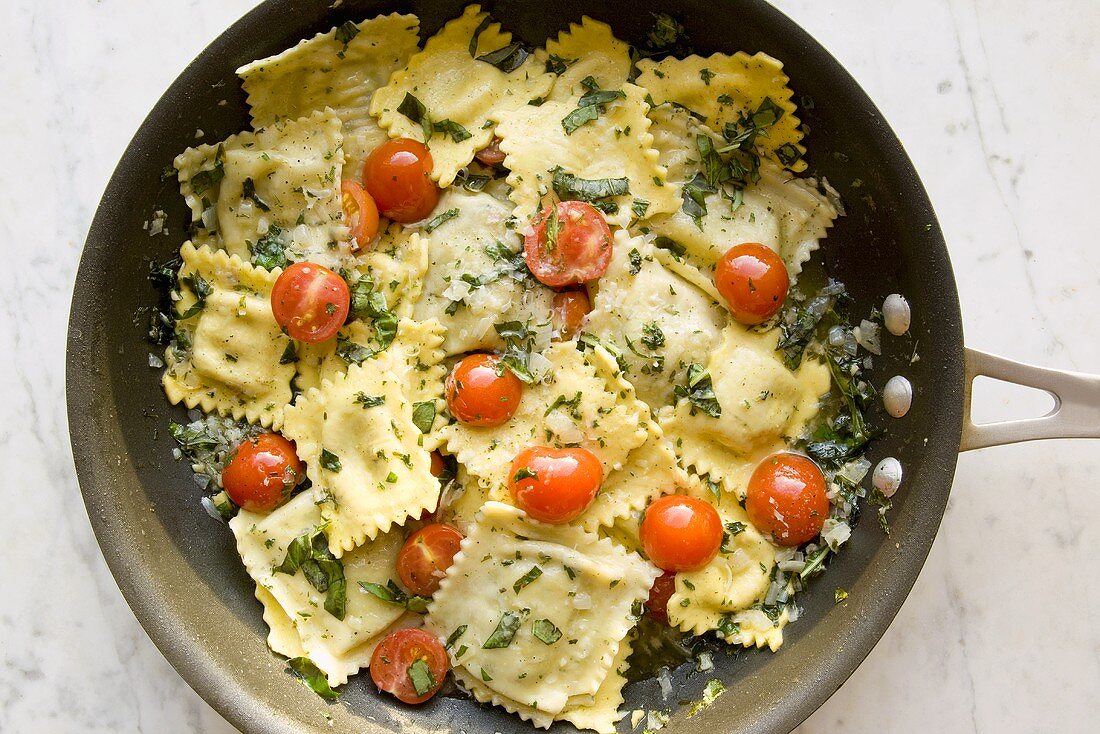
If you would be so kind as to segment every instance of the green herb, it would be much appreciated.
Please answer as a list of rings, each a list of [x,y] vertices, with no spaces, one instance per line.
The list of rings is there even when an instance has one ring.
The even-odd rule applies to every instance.
[[[476,58],[477,54],[477,48],[480,35],[492,22],[491,17],[487,14],[473,32],[469,45],[469,54],[472,58]]]
[[[629,262],[629,273],[634,276],[640,272],[642,263],[642,258],[639,251],[634,247],[628,254]]]
[[[836,587],[834,594],[834,600],[835,604],[839,604],[848,598],[849,595],[847,591],[840,587]]]
[[[192,291],[196,298],[196,302],[186,311],[175,318],[179,321],[184,321],[200,313],[205,306],[206,300],[213,292],[213,286],[200,275],[196,272],[180,278],[181,283],[188,286]]]
[[[590,90],[578,99],[578,108],[562,119],[562,126],[567,135],[570,135],[583,125],[599,118],[604,106],[616,100],[625,98],[625,93],[620,90],[601,90],[593,77],[589,75],[580,83]]]
[[[437,684],[433,674],[426,662],[422,658],[418,658],[408,667],[407,672],[408,677],[417,695],[422,696],[435,688]]]
[[[785,143],[774,150],[776,157],[785,167],[790,168],[802,158],[802,152],[794,145],[790,143]]]
[[[563,200],[578,200],[590,203],[606,213],[611,214],[617,213],[619,207],[615,202],[604,201],[612,197],[623,196],[629,194],[629,182],[628,178],[583,179],[559,167],[553,169],[552,186],[559,198]]]
[[[374,338],[377,343],[377,348],[356,361],[362,360],[388,348],[396,336],[398,320],[396,314],[389,309],[385,295],[374,288],[374,283],[370,278],[362,277],[351,287],[350,318],[371,321],[375,332]]]
[[[390,471],[385,479],[386,483],[396,483],[399,479],[398,475],[394,472]]]
[[[408,610],[417,613],[426,613],[428,603],[432,600],[428,597],[408,594],[391,579],[385,586],[372,582],[358,581],[360,588],[385,602],[404,607]],[[465,627],[460,628],[465,632]]]
[[[879,490],[876,488],[871,491],[868,499],[873,504],[877,506],[878,519],[880,528],[884,534],[890,535],[890,527],[887,519],[886,514],[892,507],[892,502]]]
[[[377,353],[373,350],[368,348],[353,341],[349,338],[338,334],[335,354],[349,364],[359,364],[372,357]]]
[[[250,244],[251,258],[252,264],[270,271],[279,268],[286,268],[289,263],[286,253],[286,244],[282,229],[276,225],[270,225],[267,233],[254,245]]]
[[[271,207],[259,197],[256,191],[254,180],[250,177],[246,177],[243,182],[241,198],[251,200],[260,211],[269,212]]]
[[[322,448],[319,461],[321,467],[330,472],[337,473],[341,471],[341,463],[338,455],[328,451],[327,449]]]
[[[550,415],[550,413],[559,408],[567,408],[570,416],[576,420],[580,420],[582,416],[580,412],[580,405],[582,398],[582,391],[577,391],[572,398],[567,398],[563,395],[559,395],[547,409],[544,414],[544,417]]]
[[[518,594],[522,589],[540,577],[543,573],[540,567],[534,566],[516,581],[513,585],[514,592]]]
[[[718,634],[724,638],[728,639],[740,633],[740,627],[739,623],[734,621],[732,615],[723,615],[720,619],[717,628]]]
[[[683,258],[686,254],[687,250],[685,246],[674,240],[665,236],[660,236],[655,239],[653,243],[655,247],[668,251],[678,260]]]
[[[521,467],[515,474],[513,478],[514,483],[530,478],[538,479],[538,472],[527,467]]]
[[[716,419],[722,415],[722,408],[714,392],[711,378],[708,371],[701,364],[691,363],[688,368],[686,385],[676,385],[674,392],[679,397],[687,397],[690,403],[692,416],[698,410]]]
[[[567,59],[550,53],[545,65],[545,69],[547,73],[553,73],[559,75],[563,74],[569,66],[576,63],[577,59]]]
[[[282,365],[295,363],[298,361],[298,357],[295,346],[294,341],[288,341],[288,342],[279,360],[279,364]]]
[[[466,625],[460,625],[449,635],[444,645],[445,649],[452,649],[455,642],[457,642],[467,630],[468,626]]]
[[[667,14],[663,13],[653,13],[654,25],[646,34],[647,43],[651,49],[658,50],[668,49],[686,42],[686,32],[684,26]]]
[[[547,619],[538,619],[533,622],[532,627],[532,632],[535,637],[547,645],[551,645],[558,641],[562,636],[562,632],[551,622]]]
[[[706,68],[702,68],[699,73],[702,80],[706,86],[709,86],[711,81],[716,75],[715,73],[710,70]]]
[[[413,408],[412,421],[421,433],[428,433],[434,423],[436,415],[436,406],[433,400],[413,403]]]
[[[472,137],[466,128],[460,124],[449,119],[432,122],[432,131],[439,132],[450,136],[455,143],[461,142]]]
[[[368,395],[364,392],[361,391],[356,393],[354,403],[360,405],[365,409],[370,408],[377,407],[385,403],[385,396],[381,395],[377,396]]]
[[[495,51],[476,57],[476,60],[490,64],[506,74],[513,72],[521,66],[531,53],[522,43],[515,42]]]
[[[702,699],[691,706],[688,711],[688,717],[692,717],[696,715],[701,711],[709,706],[726,690],[724,685],[720,680],[715,678],[708,681],[704,689]]]
[[[805,560],[805,566],[799,573],[799,578],[804,581],[824,570],[824,562],[830,551],[828,545],[823,545],[815,551],[807,556]]]
[[[786,308],[780,321],[781,335],[776,349],[782,352],[785,364],[791,370],[797,369],[801,363],[803,355],[809,344],[819,333],[819,325],[826,319],[831,322],[841,321],[835,309],[840,301],[847,298],[844,285],[837,281],[830,279],[825,287],[810,299],[800,303],[794,302]]]
[[[521,620],[521,614],[514,612],[508,611],[503,613],[495,629],[488,639],[482,645],[482,649],[494,649],[505,648],[509,646],[519,628]]]
[[[170,421],[169,426],[170,433],[185,453],[189,454],[199,451],[216,449],[220,441],[205,430],[205,423],[201,424],[201,428],[194,428]]]
[[[692,180],[682,186],[682,209],[695,223],[698,228],[702,230],[702,219],[706,216],[708,211],[706,201],[707,196],[717,193],[718,189],[709,183],[704,173],[697,173]]]
[[[288,665],[293,674],[318,695],[325,699],[332,700],[338,699],[340,694],[329,686],[326,675],[307,657],[297,657],[288,660]]]
[[[641,338],[642,343],[650,350],[655,350],[665,345],[666,341],[664,334],[656,322],[650,322],[643,325],[643,335]]]
[[[288,545],[286,555],[282,563],[273,568],[273,572],[294,575],[300,569],[306,579],[318,592],[326,594],[324,605],[325,610],[338,619],[343,619],[346,613],[346,582],[342,562],[334,557],[329,549],[326,535],[322,532],[304,534],[296,538]]]
[[[445,211],[427,222],[424,226],[424,233],[430,233],[446,222],[458,216],[459,212],[459,208],[454,208]]]
[[[649,206],[649,201],[635,197],[632,203],[631,208],[635,218],[640,219],[644,218]]]
[[[334,36],[336,41],[342,44],[342,49],[336,54],[340,59],[344,58],[349,44],[360,32],[359,28],[353,21],[348,21],[338,27],[335,31]]]
[[[410,93],[406,92],[405,96],[397,109],[398,113],[403,115],[415,123],[419,124],[423,131],[425,141],[430,139],[433,131],[433,127],[425,106],[419,99]]]
[[[214,167],[212,169],[200,171],[194,174],[190,180],[190,184],[193,194],[200,196],[218,184],[225,177],[224,166],[221,160],[216,160]]]
[[[483,681],[488,682],[493,680],[492,676],[483,668],[481,670],[481,676]]]
[[[533,347],[534,335],[522,322],[517,321],[501,322],[494,325],[496,332],[505,341],[505,350],[500,359],[501,367],[509,370],[519,379],[526,384],[533,384],[536,380],[529,367],[531,351]]]
[[[469,191],[476,192],[481,192],[492,179],[492,177],[488,175],[469,175],[462,184],[463,188]]]

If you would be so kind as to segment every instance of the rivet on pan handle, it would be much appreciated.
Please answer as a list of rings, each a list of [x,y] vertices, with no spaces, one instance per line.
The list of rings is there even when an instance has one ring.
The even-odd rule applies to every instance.
[[[1061,371],[1020,363],[971,349],[965,349],[965,368],[964,422],[960,447],[960,451],[1041,439],[1066,438],[1100,438],[1100,375],[1093,375]],[[1053,409],[1042,417],[985,424],[973,424],[971,410],[971,397],[974,381],[979,375],[1010,383],[1039,389],[1051,395],[1055,402]]]

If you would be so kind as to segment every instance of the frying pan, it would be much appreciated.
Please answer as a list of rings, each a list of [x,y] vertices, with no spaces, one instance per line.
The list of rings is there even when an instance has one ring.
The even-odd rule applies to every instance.
[[[788,18],[761,0],[633,0],[625,2],[499,0],[490,8],[517,36],[537,45],[585,13],[610,23],[622,39],[639,43],[658,9],[682,20],[697,52],[763,51],[785,62],[803,119],[813,130],[807,141],[812,171],[838,187],[848,207],[818,256],[831,274],[846,283],[855,300],[852,314],[865,314],[891,291],[906,294],[914,309],[910,339],[887,339],[873,374],[878,387],[892,374],[905,374],[914,386],[914,409],[902,420],[878,419],[889,430],[873,447],[871,457],[897,456],[907,472],[890,514],[891,536],[865,521],[829,569],[828,589],[820,582],[799,597],[804,617],[785,631],[786,643],[779,653],[742,652],[715,656],[715,669],[702,676],[683,666],[673,678],[674,692],[664,701],[654,680],[627,685],[625,709],[676,709],[667,731],[789,731],[822,704],[861,663],[897,613],[925,561],[945,508],[959,451],[1037,438],[1100,437],[1100,378],[1030,367],[964,348],[958,297],[946,247],[929,200],[902,146],[868,97],[834,58]],[[366,0],[267,0],[227,30],[180,75],[144,121],[111,178],[88,235],[73,295],[67,353],[67,401],[72,447],[84,500],[100,546],[122,592],[151,638],[192,687],[238,728],[250,732],[383,732],[400,731],[531,732],[531,727],[514,716],[453,696],[440,696],[416,710],[377,696],[364,675],[349,682],[339,703],[326,704],[286,672],[285,663],[267,650],[261,613],[228,531],[199,510],[187,463],[173,461],[166,425],[183,411],[167,406],[134,313],[155,300],[146,278],[150,261],[173,255],[179,238],[149,238],[142,226],[158,208],[167,212],[171,231],[181,231],[188,216],[174,180],[162,180],[162,171],[177,153],[194,143],[197,128],[214,141],[248,127],[247,107],[233,70],[340,23],[398,10],[416,12],[425,36],[462,11],[463,0],[397,3]],[[970,421],[970,385],[978,374],[1043,389],[1055,396],[1055,409],[1041,418],[978,427]],[[697,699],[712,676],[722,679],[728,691],[689,721],[678,700]],[[833,585],[849,590],[847,602],[834,605]]]

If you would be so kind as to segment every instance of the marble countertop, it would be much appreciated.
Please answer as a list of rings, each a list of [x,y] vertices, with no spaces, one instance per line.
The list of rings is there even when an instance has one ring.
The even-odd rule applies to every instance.
[[[105,183],[128,140],[160,93],[205,44],[254,4],[248,0],[184,0],[152,3],[133,0],[7,0],[0,5],[0,61],[6,69],[0,131],[7,144],[0,182],[0,241],[7,265],[0,270],[0,375],[6,387],[0,427],[5,558],[0,568],[0,731],[213,733],[234,731],[185,684],[152,645],[129,611],[100,556],[79,496],[69,452],[64,405],[64,350],[69,297],[83,239]],[[954,259],[969,346],[1026,361],[1081,371],[1100,371],[1100,321],[1090,316],[1100,295],[1100,246],[1094,228],[1100,149],[1090,138],[1100,127],[1100,6],[1090,0],[832,0],[778,0],[776,4],[825,44],[865,87],[904,141],[935,203]],[[847,683],[798,732],[1094,731],[1100,707],[1100,633],[1092,618],[1100,599],[1091,553],[1100,546],[1100,443],[1059,441],[963,454],[941,532],[911,595],[882,641]],[[988,419],[1044,411],[1046,398],[983,384],[974,399],[978,417]]]

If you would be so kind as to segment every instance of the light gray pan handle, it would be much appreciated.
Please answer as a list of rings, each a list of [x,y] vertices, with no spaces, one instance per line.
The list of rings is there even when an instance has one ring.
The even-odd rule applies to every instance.
[[[1061,371],[1020,363],[971,349],[965,349],[965,364],[964,422],[960,450],[964,451],[1039,439],[1068,438],[1100,438],[1100,375],[1094,375]],[[979,375],[1010,383],[1034,388],[1047,392],[1054,400],[1054,408],[1042,417],[974,425],[971,410],[971,395],[974,381]]]

